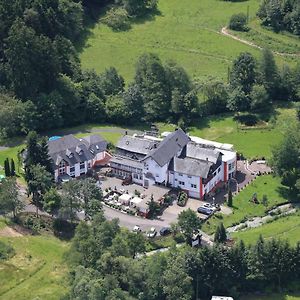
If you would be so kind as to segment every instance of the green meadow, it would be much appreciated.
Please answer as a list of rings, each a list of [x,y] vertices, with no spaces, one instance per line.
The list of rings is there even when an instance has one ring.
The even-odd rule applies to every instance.
[[[231,214],[227,215],[217,214],[212,217],[207,221],[206,221],[202,227],[204,231],[210,234],[214,233],[216,228],[219,223],[223,222],[225,227],[229,227],[242,222],[247,218],[258,216],[264,216],[267,209],[269,209],[275,205],[286,202],[290,200],[287,195],[287,188],[281,185],[280,178],[276,177],[272,175],[265,175],[259,177],[251,183],[243,190],[239,194],[233,198],[233,210]],[[268,199],[268,204],[266,208],[262,203],[256,204],[251,201],[252,197],[255,192],[259,201],[261,202],[263,195],[266,195]]]
[[[59,299],[67,292],[68,286],[68,269],[64,262],[63,257],[68,248],[68,244],[50,236],[23,236],[21,237],[0,237],[0,240],[9,244],[14,248],[16,253],[14,257],[6,261],[0,261],[0,299],[6,300],[31,299]]]
[[[203,80],[212,77],[227,80],[228,68],[240,52],[249,51],[257,57],[261,51],[220,34],[221,28],[227,25],[232,14],[242,12],[246,13],[249,6],[250,17],[255,20],[255,15],[261,0],[253,0],[238,2],[230,2],[215,0],[160,0],[158,7],[159,13],[153,16],[133,22],[130,30],[115,32],[101,22],[102,14],[97,22],[91,22],[84,42],[78,48],[83,67],[101,72],[111,66],[115,66],[127,82],[133,79],[135,66],[138,57],[144,52],[154,52],[163,60],[171,59],[184,66],[192,78]],[[271,31],[264,30],[262,34],[258,24],[254,30],[250,32],[252,40],[256,41],[271,39],[274,51],[281,51],[284,39],[284,45],[297,44],[292,49],[300,48],[300,42],[295,39],[279,35],[275,36]],[[294,63],[295,59],[286,57],[277,56],[277,61],[281,64],[285,61],[289,63]]]
[[[296,214],[280,218],[271,222],[256,228],[250,229],[232,234],[232,237],[238,240],[243,240],[247,244],[254,244],[257,240],[260,235],[266,240],[274,238],[279,239],[287,240],[293,245],[300,241],[300,212],[296,213]]]

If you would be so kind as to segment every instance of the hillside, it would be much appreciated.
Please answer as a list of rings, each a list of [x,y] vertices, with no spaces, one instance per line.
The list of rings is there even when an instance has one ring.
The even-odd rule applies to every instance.
[[[138,56],[145,52],[155,52],[164,60],[171,59],[175,60],[188,70],[189,74],[194,78],[204,79],[210,76],[226,79],[229,65],[240,52],[247,51],[258,57],[259,50],[220,34],[221,28],[227,25],[231,15],[235,13],[246,12],[248,5],[251,19],[255,19],[255,14],[261,0],[253,0],[234,3],[215,0],[159,0],[159,14],[148,20],[143,20],[133,25],[130,30],[122,32],[114,32],[100,21],[91,27],[87,40],[80,54],[81,61],[84,68],[93,68],[99,72],[110,66],[115,66],[126,80],[132,79],[136,60]],[[294,58],[276,56],[279,62],[293,62]],[[270,32],[274,40],[274,34]]]

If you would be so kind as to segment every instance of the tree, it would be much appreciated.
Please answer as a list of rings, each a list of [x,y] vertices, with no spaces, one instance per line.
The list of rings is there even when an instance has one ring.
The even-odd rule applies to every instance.
[[[264,110],[269,109],[270,105],[270,101],[268,92],[266,90],[263,85],[254,85],[252,90],[250,94],[251,104],[251,109],[256,110]]]
[[[223,224],[224,223],[220,223],[217,228],[215,234],[214,238],[214,242],[219,243],[223,243],[227,241],[227,237],[226,230]]]
[[[234,60],[232,68],[230,75],[230,84],[233,89],[241,88],[242,91],[247,95],[251,92],[253,84],[255,83],[256,77],[256,61],[252,54],[245,52],[246,53],[242,53]]]
[[[187,242],[190,243],[192,238],[193,234],[199,230],[201,226],[201,222],[196,213],[189,208],[189,209],[182,211],[178,216],[178,225],[183,233],[185,237]]]
[[[145,114],[143,104],[143,97],[141,91],[137,85],[133,83],[128,86],[128,87],[126,91],[124,92],[123,96],[124,104],[126,108],[126,112],[127,116],[129,122],[133,123],[137,123],[143,120]]]
[[[250,97],[245,93],[241,87],[237,87],[231,92],[228,99],[227,108],[232,111],[234,112],[245,111],[249,110],[250,106]]]
[[[165,70],[160,60],[157,55],[151,53],[147,53],[142,55],[138,60],[136,67],[135,83],[139,88],[143,96],[143,100],[145,113],[145,118],[150,121],[157,120],[165,120],[168,116],[169,111],[171,102],[170,99],[169,87]]]
[[[124,9],[119,7],[113,7],[107,12],[105,17],[103,20],[105,24],[113,29],[113,30],[117,31],[126,30],[130,29],[130,25],[128,12]]]
[[[140,232],[135,233],[131,232],[128,232],[126,238],[129,250],[129,252],[132,258],[135,258],[138,253],[142,253],[145,252],[146,248],[145,247],[145,239],[142,233]]]
[[[300,165],[300,136],[298,126],[290,125],[286,130],[282,141],[275,147],[272,152],[271,164],[274,170],[279,176],[283,176],[285,173],[290,171],[294,169],[299,169]]]
[[[231,16],[229,24],[229,28],[233,30],[240,31],[246,31],[248,30],[247,25],[247,16],[243,13],[238,13],[240,14],[235,14]]]
[[[102,90],[106,96],[112,95],[116,95],[124,91],[124,87],[125,85],[124,80],[122,76],[118,74],[117,70],[113,67],[111,67],[107,69],[101,75],[101,86]]]
[[[213,80],[208,80],[203,86],[201,90],[203,94],[208,113],[211,114],[223,113],[227,111],[228,110],[227,105],[228,99],[229,97],[228,86],[223,83],[224,82]]]
[[[61,197],[55,188],[51,187],[43,196],[43,209],[47,212],[53,215],[59,208],[61,203]]]
[[[5,175],[6,177],[10,177],[11,176],[11,172],[9,163],[9,159],[7,157],[4,162],[4,167]]]
[[[150,200],[147,204],[148,204],[149,212],[149,217],[153,217],[157,215],[160,211],[160,205],[156,202],[154,200],[153,195],[152,193]]]
[[[81,200],[78,196],[78,181],[74,181],[72,180],[63,185],[62,193],[61,198],[61,206],[59,212],[60,217],[64,219],[69,219],[72,223],[76,217],[76,215],[82,208],[82,204]]]
[[[180,300],[187,300],[192,299],[193,294],[192,283],[192,279],[185,270],[184,266],[184,262],[180,256],[178,258],[170,259],[167,267],[164,273],[162,278],[163,282],[163,290],[166,295],[166,299],[169,300],[177,299]]]
[[[108,120],[113,123],[120,124],[124,123],[127,118],[126,111],[127,113],[127,111],[122,95],[113,95],[108,97],[105,105],[105,109],[107,117]]]
[[[24,204],[18,192],[18,187],[15,178],[8,178],[1,182],[2,183],[0,187],[0,210],[6,213],[10,212],[13,214],[13,218],[16,218],[18,212],[23,209],[24,205]]]
[[[13,159],[14,158],[11,158],[10,173],[11,176],[15,176],[16,175],[15,170],[15,163]]]
[[[36,207],[36,216],[38,216],[38,207],[43,196],[51,187],[53,183],[53,179],[51,174],[47,171],[45,167],[38,164],[36,165],[31,165],[29,169],[28,170],[28,175],[26,179],[28,187],[28,194],[33,196],[32,197],[33,201]]]
[[[263,49],[261,58],[259,64],[259,70],[262,76],[263,83],[266,89],[266,90],[272,99],[276,98],[275,97],[278,92],[279,80],[279,76],[278,71],[275,60],[273,54],[271,50],[267,48],[266,48],[264,49]]]
[[[268,199],[267,195],[264,194],[262,198],[262,203],[266,208],[268,205]]]
[[[234,206],[233,205],[233,197],[231,189],[229,188],[228,192],[228,196],[227,205],[230,207]]]

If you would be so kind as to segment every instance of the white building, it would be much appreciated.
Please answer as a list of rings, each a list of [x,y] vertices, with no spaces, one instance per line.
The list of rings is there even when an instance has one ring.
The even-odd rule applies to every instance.
[[[147,187],[157,184],[180,188],[188,193],[190,197],[198,198],[202,199],[205,195],[211,192],[222,183],[226,182],[235,175],[236,169],[236,153],[233,149],[232,145],[225,144],[225,145],[204,140],[197,140],[197,137],[190,137],[180,129],[170,133],[163,133],[164,139],[159,139],[147,136],[123,136],[117,144],[116,153],[111,160],[110,164],[115,174],[124,177],[131,177],[134,182]]]
[[[80,139],[79,139],[72,135],[67,135],[54,140],[49,140],[48,143],[49,155],[52,159],[55,181],[67,180],[69,178],[75,178],[85,174],[92,168],[98,165],[105,165],[111,157],[106,151],[107,143],[103,138],[98,135],[93,135]]]

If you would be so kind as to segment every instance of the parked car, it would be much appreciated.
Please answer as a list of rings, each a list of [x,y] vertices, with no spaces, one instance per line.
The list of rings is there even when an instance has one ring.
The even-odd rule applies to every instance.
[[[201,206],[209,209],[210,209],[214,211],[217,211],[218,209],[216,205],[213,205],[209,203],[206,203]]]
[[[198,213],[201,213],[209,216],[209,215],[213,214],[214,210],[211,209],[203,206],[202,206],[197,209]]]
[[[137,232],[135,233],[140,232],[141,232],[141,230],[140,226],[136,225],[135,225],[133,229],[133,232]]]
[[[171,229],[168,227],[163,227],[160,231],[160,235],[163,236],[165,236],[171,234]]]
[[[150,238],[154,238],[156,236],[157,232],[155,228],[154,227],[150,227],[152,228],[147,232],[147,237]]]

